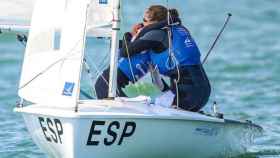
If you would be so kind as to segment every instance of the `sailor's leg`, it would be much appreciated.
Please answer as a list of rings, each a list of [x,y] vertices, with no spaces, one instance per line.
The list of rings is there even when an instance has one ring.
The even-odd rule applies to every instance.
[[[207,88],[209,87],[202,86],[184,85],[180,85],[178,86],[179,90],[179,107],[186,110],[196,112],[198,111],[205,106],[208,100],[209,96],[204,92],[208,91]]]
[[[177,86],[178,88],[178,106],[183,109],[196,112],[198,111],[205,106],[208,101],[211,91],[211,89],[209,81],[202,67],[198,66],[200,67],[193,67],[188,68],[188,72],[190,77],[184,77],[183,74]],[[176,83],[172,82],[172,90],[176,95]],[[177,100],[175,97],[175,105],[177,104],[176,100]]]
[[[173,105],[178,105],[178,107],[185,110],[190,111],[198,106],[195,99],[195,91],[193,87],[194,86],[188,85],[181,85],[183,84],[174,85],[176,84],[175,82],[173,87],[172,85],[172,91],[176,94]],[[177,93],[178,91],[178,95]]]
[[[108,89],[109,77],[110,69],[108,68],[103,71],[102,75],[99,76],[95,84],[95,88],[98,100],[99,99],[108,98]],[[122,90],[129,82],[126,76],[118,69],[117,82],[117,95],[123,97],[125,97],[126,96],[124,92]]]
[[[95,88],[97,97],[99,99],[107,98],[108,96],[108,88],[109,72],[109,68],[108,68],[104,70],[102,74],[102,75],[99,76],[95,84]]]
[[[120,97],[127,97],[127,95],[123,92],[122,88],[126,88],[124,87],[127,86],[129,84],[129,80],[123,72],[119,69],[118,69],[117,84],[117,95]]]

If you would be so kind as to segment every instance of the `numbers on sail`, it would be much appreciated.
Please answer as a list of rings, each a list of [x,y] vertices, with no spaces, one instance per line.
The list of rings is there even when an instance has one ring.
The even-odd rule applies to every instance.
[[[61,121],[58,119],[52,119],[48,118],[38,117],[39,122],[44,136],[47,141],[50,142],[58,143],[62,144],[62,140],[61,137],[63,134],[63,127]]]
[[[113,121],[109,123],[104,122],[106,121],[99,121],[93,120],[92,123],[89,133],[88,139],[87,141],[87,145],[92,146],[97,146],[101,143],[103,143],[105,146],[109,146],[115,144],[120,145],[124,142],[126,138],[133,136],[134,133],[136,128],[136,123],[131,121],[126,121],[128,122],[121,123],[118,121]],[[106,123],[107,124],[109,125],[107,127]]]

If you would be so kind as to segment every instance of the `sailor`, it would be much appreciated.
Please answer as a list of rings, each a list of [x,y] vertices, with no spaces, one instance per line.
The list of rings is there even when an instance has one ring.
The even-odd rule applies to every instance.
[[[160,74],[170,78],[170,88],[164,83],[161,89],[163,92],[170,89],[176,96],[173,103],[179,106],[180,108],[191,111],[198,111],[207,103],[211,90],[209,81],[200,61],[200,52],[195,42],[186,28],[182,24],[176,9],[172,9],[168,11],[164,6],[158,5],[152,5],[144,13],[143,23],[144,27],[140,29],[135,33],[125,33],[124,38],[123,46],[120,50],[120,56],[121,56],[118,69],[119,74],[118,77],[118,88],[126,86],[129,81],[135,82],[145,74],[148,70],[149,64],[152,64],[154,68],[158,70]],[[119,91],[120,96],[124,94]],[[169,18],[166,17],[170,14]]]
[[[150,58],[149,54],[142,52],[144,53],[139,53],[134,55],[133,57],[129,58],[129,54],[125,57],[120,56],[119,61],[118,59],[117,80],[117,96],[122,97],[126,97],[127,95],[123,92],[122,88],[125,88],[129,83],[135,83],[141,78],[148,72],[148,64],[150,60]],[[108,84],[110,69],[108,68],[103,71],[102,75],[99,76],[95,84],[95,88],[98,100],[99,99],[108,98]],[[134,39],[133,39],[143,26],[143,24],[136,24],[135,26],[134,24],[132,31],[130,32],[125,33],[122,41],[120,42],[120,46],[119,53],[123,52],[123,50],[128,48],[128,45],[130,45]]]
[[[167,25],[167,31],[170,30],[170,36],[167,38],[171,39],[167,50],[167,48],[163,51],[159,52],[153,51],[154,50],[149,51],[151,61],[158,69],[161,74],[170,77],[171,81],[171,91],[177,96],[174,100],[174,104],[185,110],[197,112],[204,106],[205,106],[208,101],[211,91],[210,83],[202,65],[200,59],[200,52],[195,42],[187,28],[183,26],[178,13],[177,9],[169,9],[169,22],[160,22],[159,24],[159,28],[164,29]],[[162,28],[162,23],[164,27]]]
[[[146,21],[143,18],[144,22],[143,23],[137,24],[134,26],[131,32],[127,32],[124,34],[121,46],[119,53],[120,53],[120,57],[118,66],[117,85],[117,95],[122,97],[127,95],[121,90],[130,82],[135,83],[148,72],[149,65],[150,61],[150,55],[147,51],[153,50],[157,52],[165,50],[168,47],[163,44],[167,44],[168,40],[165,33],[162,37],[162,32],[166,32],[159,29],[155,29],[153,30],[152,25],[161,21],[165,20],[167,16],[167,9],[162,6],[155,5],[150,7],[149,16],[153,16],[154,20]],[[97,80],[95,87],[98,99],[102,99],[107,97],[108,93],[109,68],[107,68]],[[148,26],[152,26],[151,28]]]

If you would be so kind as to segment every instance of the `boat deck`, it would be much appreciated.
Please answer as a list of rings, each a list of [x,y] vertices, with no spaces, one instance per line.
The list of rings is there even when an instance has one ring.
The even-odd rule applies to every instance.
[[[76,117],[83,118],[140,118],[169,119],[195,120],[201,121],[220,122],[224,122],[224,120],[213,117],[208,116],[198,113],[181,110],[176,109],[172,108],[168,108],[144,102],[123,101],[119,100],[81,100],[78,105],[78,110],[79,111],[75,112],[75,108],[71,107],[60,108],[54,107],[38,104],[34,104],[21,108],[15,108],[15,111],[19,112],[35,114],[47,115],[51,115],[63,117],[78,118]]]

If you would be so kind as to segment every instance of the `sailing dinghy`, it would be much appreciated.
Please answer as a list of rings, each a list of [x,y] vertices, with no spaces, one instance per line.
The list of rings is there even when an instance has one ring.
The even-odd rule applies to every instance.
[[[121,7],[120,0],[38,0],[35,5],[28,37],[22,70],[18,94],[28,105],[19,104],[15,111],[21,113],[34,142],[50,157],[59,158],[106,158],[110,157],[119,158],[143,158],[168,157],[185,158],[189,157],[206,158],[235,156],[246,152],[246,149],[263,128],[248,121],[244,122],[229,120],[222,118],[170,108],[152,104],[148,97],[136,98],[116,98],[116,73],[118,38],[121,20],[119,14]],[[110,62],[111,67],[109,89],[110,100],[80,100],[80,84],[84,58],[86,37],[105,37],[110,38],[111,57]]]

